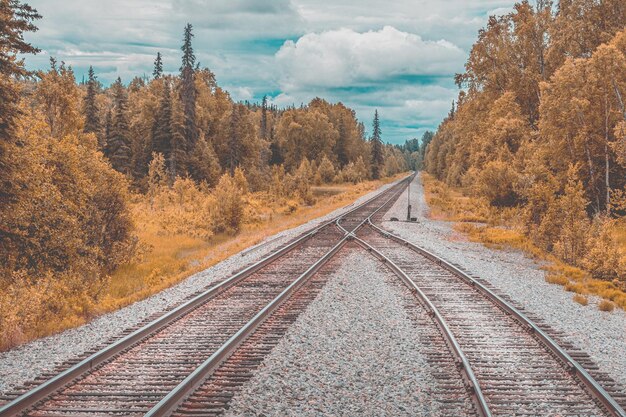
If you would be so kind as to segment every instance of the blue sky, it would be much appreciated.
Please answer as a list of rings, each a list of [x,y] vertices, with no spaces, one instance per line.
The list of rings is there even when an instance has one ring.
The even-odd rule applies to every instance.
[[[28,40],[43,50],[40,55],[27,58],[27,66],[32,69],[47,67],[50,55],[73,66],[79,80],[92,64],[101,82],[108,84],[120,75],[126,83],[136,75],[151,74],[155,53],[162,52],[166,72],[177,72],[180,65],[180,47],[183,26],[189,21],[195,27],[194,45],[197,59],[215,73],[219,84],[228,90],[235,100],[259,100],[266,94],[279,106],[304,103],[317,96],[333,101],[341,101],[355,110],[369,130],[375,108],[380,112],[384,139],[395,144],[420,135],[426,130],[434,130],[448,111],[457,92],[452,75],[461,71],[478,30],[485,25],[489,14],[503,14],[511,10],[513,2],[501,0],[401,0],[392,2],[377,0],[176,0],[28,0],[43,16],[37,33],[28,35]]]

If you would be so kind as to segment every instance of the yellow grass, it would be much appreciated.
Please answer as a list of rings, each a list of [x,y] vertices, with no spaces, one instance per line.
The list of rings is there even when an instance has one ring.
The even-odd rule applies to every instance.
[[[260,242],[269,236],[297,226],[324,215],[349,204],[361,196],[405,175],[400,174],[394,177],[378,181],[370,181],[357,184],[326,185],[322,187],[314,187],[313,192],[317,200],[314,205],[302,207],[289,201],[281,205],[273,205],[261,208],[260,220],[243,226],[242,230],[235,236],[214,236],[208,240],[184,235],[165,235],[159,228],[156,221],[144,212],[137,216],[137,234],[142,245],[152,248],[140,261],[119,268],[112,276],[105,296],[97,307],[99,313],[113,310],[145,298],[225,259],[243,250]]]
[[[575,294],[573,297],[573,301],[579,303],[579,304],[584,306],[588,305],[588,299],[586,296],[579,294]]]
[[[488,207],[480,199],[464,196],[462,190],[450,187],[427,174],[422,174],[425,196],[431,211],[431,217],[441,220],[453,221],[455,230],[466,235],[469,240],[482,243],[488,247],[496,249],[514,248],[522,251],[529,255],[546,263],[542,268],[546,271],[545,282],[563,286],[566,291],[572,292],[583,297],[588,294],[596,295],[602,298],[605,303],[599,310],[606,311],[611,311],[608,302],[613,307],[618,306],[626,311],[626,293],[619,282],[615,281],[611,282],[592,278],[589,273],[581,269],[564,263],[548,253],[535,246],[527,236],[514,228],[502,226],[510,223],[512,212],[498,211]],[[615,232],[623,254],[626,261],[626,222],[621,222]],[[581,298],[573,300],[580,303]]]

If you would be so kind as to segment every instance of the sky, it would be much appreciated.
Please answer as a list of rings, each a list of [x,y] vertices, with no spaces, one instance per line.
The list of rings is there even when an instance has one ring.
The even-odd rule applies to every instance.
[[[29,69],[47,69],[51,56],[72,66],[79,82],[92,64],[100,81],[107,85],[119,76],[127,83],[135,76],[151,75],[156,52],[163,54],[165,72],[177,73],[180,66],[180,48],[184,25],[189,22],[194,26],[194,49],[199,63],[215,73],[219,85],[229,91],[234,100],[260,101],[265,94],[271,103],[281,106],[306,104],[316,96],[332,102],[340,101],[354,109],[369,132],[375,108],[379,110],[384,141],[392,143],[401,143],[410,138],[419,137],[427,130],[435,130],[459,92],[453,82],[453,74],[461,72],[479,29],[485,26],[489,15],[509,13],[514,1],[496,0],[385,0],[26,0],[44,16],[38,23],[39,31],[26,38],[43,51],[39,55],[25,57]]]

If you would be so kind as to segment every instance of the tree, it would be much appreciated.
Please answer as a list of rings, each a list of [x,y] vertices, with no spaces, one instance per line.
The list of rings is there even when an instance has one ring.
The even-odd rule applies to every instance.
[[[189,172],[192,178],[198,181],[204,181],[211,187],[215,186],[221,173],[221,168],[216,154],[211,144],[202,137],[198,139],[198,140],[189,160]]]
[[[187,152],[191,151],[195,145],[198,136],[196,116],[196,108],[197,90],[195,84],[195,57],[192,45],[193,32],[193,28],[191,24],[187,24],[184,31],[184,39],[181,49],[183,53],[181,69],[180,98],[183,105],[184,121],[184,142],[182,145],[182,149]]]
[[[163,73],[163,68],[162,57],[160,52],[157,52],[157,55],[155,60],[154,63],[153,77],[154,79],[158,79],[162,77]]]
[[[169,80],[165,79],[163,85],[162,95],[159,101],[159,105],[152,129],[152,152],[157,153],[162,155],[168,168],[168,172],[172,172],[172,130],[171,126],[172,122],[172,103]]]
[[[99,111],[97,103],[98,83],[92,66],[89,67],[88,76],[87,91],[85,96],[84,103],[85,124],[83,129],[85,133],[94,133],[98,138],[100,135],[100,124]]]
[[[83,130],[84,119],[81,107],[81,93],[76,83],[72,67],[67,67],[63,61],[58,68],[55,59],[51,58],[51,67],[49,71],[38,71],[37,76],[40,80],[36,86],[34,94],[34,103],[38,110],[44,115],[51,134],[55,138],[60,139],[67,135],[73,134]]]
[[[238,167],[242,161],[244,152],[243,147],[242,138],[240,137],[238,129],[240,116],[242,111],[242,105],[233,105],[230,120],[230,132],[228,144],[228,169],[230,170],[230,174],[233,175],[236,167]]]
[[[267,137],[268,124],[267,109],[267,97],[268,96],[264,95],[262,100],[261,111],[261,138],[265,140]]]
[[[129,126],[127,116],[127,97],[125,89],[119,77],[113,85],[115,109],[114,110],[114,117],[109,137],[107,137],[105,152],[110,161],[114,169],[125,174],[130,175],[131,171],[131,153],[129,133]]]
[[[372,178],[377,179],[381,178],[382,169],[384,165],[384,153],[381,135],[380,123],[377,109],[375,113],[373,121],[373,133],[371,139],[371,150],[372,172]]]

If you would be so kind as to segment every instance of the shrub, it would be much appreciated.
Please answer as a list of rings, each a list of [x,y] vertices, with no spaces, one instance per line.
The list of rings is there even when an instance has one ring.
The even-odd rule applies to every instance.
[[[614,310],[615,306],[613,302],[606,300],[602,300],[598,305],[598,307],[600,311],[611,312]]]
[[[515,184],[517,180],[517,175],[512,168],[510,164],[500,161],[491,161],[485,165],[484,169],[478,174],[476,184],[479,194],[487,199],[493,206],[511,206],[515,205],[519,198],[515,191]]]
[[[317,171],[319,177],[323,183],[328,183],[332,182],[335,176],[335,168],[333,164],[328,158],[325,154],[321,161]]]
[[[218,184],[213,193],[214,199],[211,205],[211,218],[212,229],[214,233],[235,233],[239,231],[243,219],[244,205],[240,189],[229,174],[224,174],[220,179]]]

